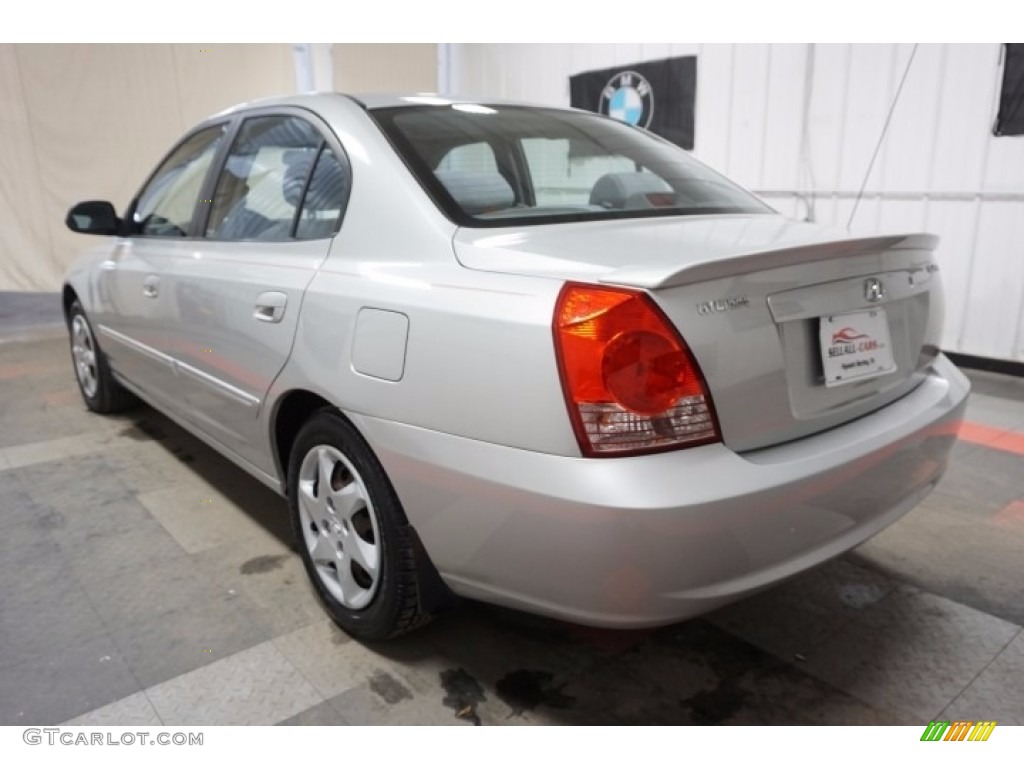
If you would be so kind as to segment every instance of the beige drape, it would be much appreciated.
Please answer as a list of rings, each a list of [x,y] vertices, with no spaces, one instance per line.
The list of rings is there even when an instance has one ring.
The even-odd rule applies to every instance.
[[[84,199],[107,199],[122,211],[148,173],[184,131],[206,116],[248,99],[294,92],[297,84],[291,44],[132,44],[52,45],[0,44],[0,290],[58,290],[62,273],[77,251],[89,245],[92,239],[69,232],[62,223],[69,205]],[[436,89],[436,45],[336,44],[331,48],[336,90],[351,91]]]
[[[431,92],[437,91],[438,52],[436,44],[334,44],[332,48],[334,90],[351,93],[382,91]]]
[[[62,272],[77,250],[89,244],[88,238],[70,233],[62,223],[69,205],[81,199],[109,199],[121,211],[146,175],[184,130],[209,114],[250,98],[294,91],[294,71],[290,45],[48,45],[0,44],[0,290],[57,290]]]

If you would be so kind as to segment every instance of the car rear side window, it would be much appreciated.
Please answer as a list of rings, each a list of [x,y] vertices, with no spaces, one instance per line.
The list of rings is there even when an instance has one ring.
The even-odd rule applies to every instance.
[[[173,150],[153,175],[137,199],[132,216],[133,234],[158,237],[187,237],[205,176],[226,133],[227,123],[200,130],[186,139]]]
[[[211,239],[273,241],[290,239],[310,173],[323,144],[323,138],[311,124],[300,118],[287,115],[276,115],[249,118],[244,121],[233,143],[217,182],[205,234]]]
[[[335,233],[347,200],[350,184],[350,173],[344,158],[339,158],[331,147],[325,146],[317,160],[303,197],[302,207],[296,226],[295,237],[301,239],[314,239],[330,237]]]

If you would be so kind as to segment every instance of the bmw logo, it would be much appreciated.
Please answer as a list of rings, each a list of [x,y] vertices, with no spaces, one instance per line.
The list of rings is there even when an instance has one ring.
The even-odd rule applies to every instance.
[[[654,103],[651,85],[647,79],[635,71],[623,71],[612,77],[601,93],[600,112],[611,117],[635,126],[646,128],[650,123],[654,109]]]

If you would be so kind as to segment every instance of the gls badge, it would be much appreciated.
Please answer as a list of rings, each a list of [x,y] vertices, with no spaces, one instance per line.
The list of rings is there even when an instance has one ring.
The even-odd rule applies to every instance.
[[[654,111],[653,91],[648,80],[636,71],[623,71],[613,76],[602,91],[600,103],[600,112],[626,123],[644,128],[650,124]]]

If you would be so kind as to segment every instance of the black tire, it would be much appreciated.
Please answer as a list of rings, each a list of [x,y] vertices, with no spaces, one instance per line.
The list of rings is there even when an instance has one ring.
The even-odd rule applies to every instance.
[[[358,431],[335,409],[324,409],[315,413],[300,430],[291,449],[288,471],[288,499],[298,550],[311,580],[328,614],[342,629],[355,638],[370,641],[395,637],[425,624],[430,620],[429,606],[423,601],[425,581],[417,564],[418,541],[398,498],[380,463]],[[367,605],[356,608],[348,607],[332,593],[328,585],[332,578],[329,569],[323,577],[313,559],[310,542],[322,534],[307,512],[304,524],[299,500],[301,472],[304,460],[313,452],[325,446],[334,448],[354,467],[368,498],[366,513],[376,517],[375,539],[379,533],[378,556],[379,571],[372,583],[376,586]],[[341,466],[342,479],[336,482],[344,484],[352,482],[346,468]],[[345,566],[346,560],[333,566],[334,573]],[[337,472],[340,461],[333,465]]]
[[[137,403],[136,398],[116,381],[112,374],[106,358],[99,345],[94,331],[78,299],[72,303],[68,313],[68,323],[72,362],[80,392],[88,408],[96,413],[107,414],[119,412],[131,407]],[[80,318],[85,325],[95,358],[95,363],[91,369],[96,385],[92,393],[78,371],[78,363],[75,356],[75,329],[76,318]]]

